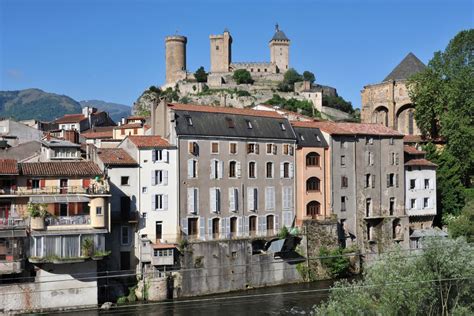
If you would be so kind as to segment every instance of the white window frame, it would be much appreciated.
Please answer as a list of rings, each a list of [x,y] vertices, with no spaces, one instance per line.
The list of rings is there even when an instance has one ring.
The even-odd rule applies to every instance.
[[[229,155],[237,155],[238,153],[238,142],[229,142]],[[231,146],[234,145],[235,145],[236,151],[237,152],[233,153],[231,151]]]
[[[213,155],[218,155],[220,152],[220,142],[218,141],[211,141],[210,144],[210,154]],[[217,144],[217,152],[213,152],[213,144]]]

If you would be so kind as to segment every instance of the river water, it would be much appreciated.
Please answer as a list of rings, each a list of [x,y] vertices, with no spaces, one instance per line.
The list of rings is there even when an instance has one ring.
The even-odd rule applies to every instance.
[[[317,282],[277,286],[229,293],[197,297],[161,302],[156,302],[140,303],[121,306],[107,311],[91,311],[71,312],[66,314],[81,316],[110,315],[118,316],[121,315],[130,315],[134,316],[142,315],[173,316],[204,315],[208,316],[219,315],[227,316],[240,315],[309,315],[314,305],[320,304],[323,299],[327,298],[328,291],[326,290],[332,285],[332,281],[317,281]]]

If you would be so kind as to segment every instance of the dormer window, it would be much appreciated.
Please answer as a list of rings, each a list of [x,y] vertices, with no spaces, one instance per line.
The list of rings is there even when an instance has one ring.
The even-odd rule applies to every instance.
[[[254,128],[253,127],[252,124],[250,120],[246,120],[247,127],[250,129]]]
[[[193,124],[191,116],[187,115],[186,114],[185,118],[188,125],[189,126],[193,126]]]
[[[280,123],[280,127],[282,131],[285,131],[286,129],[285,125],[283,124],[285,123]]]
[[[303,142],[305,140],[304,137],[304,135],[300,134],[300,138]]]
[[[320,142],[321,140],[319,136],[320,135],[315,135],[317,141]]]
[[[235,126],[234,121],[230,118],[226,118],[226,121],[228,128],[234,128]]]

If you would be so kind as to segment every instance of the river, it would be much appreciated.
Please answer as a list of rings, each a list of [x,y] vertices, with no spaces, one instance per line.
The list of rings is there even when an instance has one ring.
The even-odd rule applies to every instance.
[[[333,281],[318,281],[316,282],[286,285],[263,288],[220,294],[159,302],[153,302],[125,305],[106,311],[91,311],[69,312],[68,315],[86,316],[105,315],[123,316],[130,315],[178,316],[199,315],[207,316],[218,315],[230,316],[239,315],[309,315],[312,308],[326,298],[328,293],[327,289],[332,285]]]

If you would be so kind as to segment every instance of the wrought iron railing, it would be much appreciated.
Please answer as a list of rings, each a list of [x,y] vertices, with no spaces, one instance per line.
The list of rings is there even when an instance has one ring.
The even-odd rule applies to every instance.
[[[74,186],[67,186],[63,187],[57,186],[47,186],[38,188],[20,187],[15,186],[9,187],[4,187],[0,188],[0,195],[46,195],[69,194],[109,194],[109,187],[106,185],[95,185],[90,187]]]
[[[90,215],[77,215],[75,216],[65,216],[49,217],[45,219],[48,226],[52,226],[71,225],[87,225],[91,224]]]

